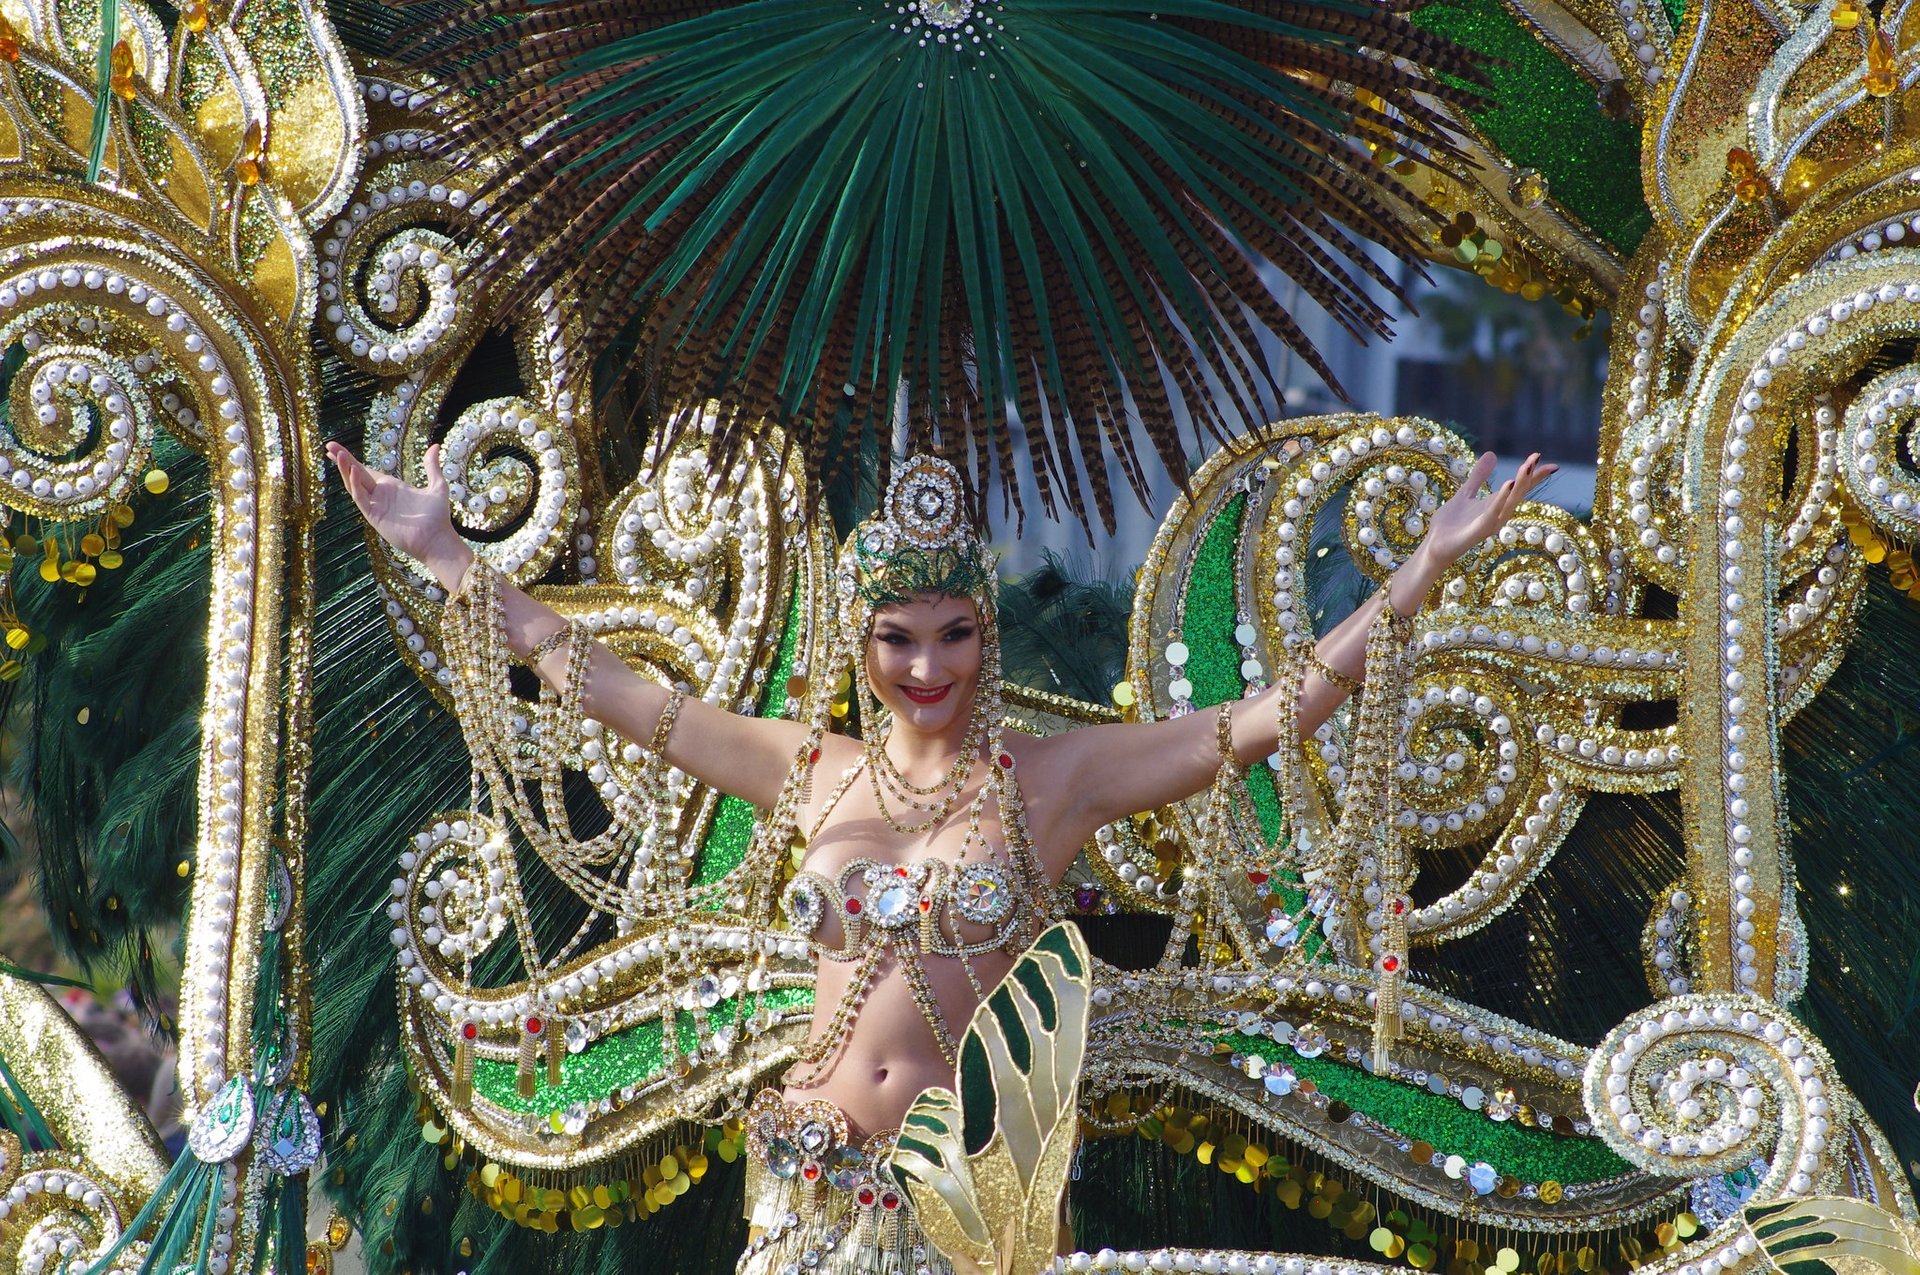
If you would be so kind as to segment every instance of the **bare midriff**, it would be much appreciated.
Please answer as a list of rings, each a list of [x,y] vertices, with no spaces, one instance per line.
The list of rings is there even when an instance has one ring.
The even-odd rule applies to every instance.
[[[879,970],[842,1051],[824,1076],[811,1088],[787,1087],[787,1097],[797,1100],[825,1098],[840,1107],[859,1136],[897,1128],[914,1098],[928,1086],[953,1087],[953,1068],[942,1055],[893,958],[889,957]],[[922,958],[928,979],[954,1038],[962,1036],[978,1000],[958,959],[929,955]],[[816,1011],[812,1032],[824,1032],[829,1014],[845,993],[855,967],[822,959],[816,967]],[[1014,957],[994,951],[969,959],[981,987],[989,992],[1011,969]]]

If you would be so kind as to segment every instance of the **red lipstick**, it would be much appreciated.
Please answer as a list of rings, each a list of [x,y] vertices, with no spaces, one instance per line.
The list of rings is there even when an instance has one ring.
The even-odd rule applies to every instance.
[[[951,690],[953,684],[950,683],[936,688],[927,688],[900,686],[903,693],[915,704],[929,705],[941,702]]]

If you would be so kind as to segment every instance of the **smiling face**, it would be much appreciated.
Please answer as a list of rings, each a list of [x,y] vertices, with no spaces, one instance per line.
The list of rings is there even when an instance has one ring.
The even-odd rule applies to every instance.
[[[874,696],[893,714],[896,724],[932,735],[966,724],[977,693],[982,663],[983,641],[979,611],[971,598],[924,594],[915,600],[877,609],[867,647],[867,670]]]

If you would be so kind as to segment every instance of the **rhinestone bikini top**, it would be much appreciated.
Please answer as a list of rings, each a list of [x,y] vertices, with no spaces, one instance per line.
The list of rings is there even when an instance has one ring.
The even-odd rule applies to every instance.
[[[836,880],[811,870],[797,873],[783,896],[783,909],[793,929],[813,937],[830,914],[839,916],[845,940],[836,948],[815,942],[828,956],[854,953],[870,941],[889,942],[911,928],[921,950],[945,956],[970,956],[1014,944],[1022,932],[1023,900],[1007,868],[996,862],[951,863],[930,857],[907,865],[887,865],[864,857],[844,864]],[[971,942],[960,939],[953,920],[993,928],[990,937]],[[865,887],[863,893],[854,893],[856,883]]]

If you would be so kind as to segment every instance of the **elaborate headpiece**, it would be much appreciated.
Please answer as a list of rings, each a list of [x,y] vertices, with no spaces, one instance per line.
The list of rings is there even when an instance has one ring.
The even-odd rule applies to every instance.
[[[895,470],[878,515],[859,524],[848,537],[840,553],[838,588],[843,605],[853,604],[870,617],[872,609],[927,594],[973,598],[983,604],[983,612],[991,606],[996,563],[969,521],[964,481],[956,467],[938,456],[913,455]]]

